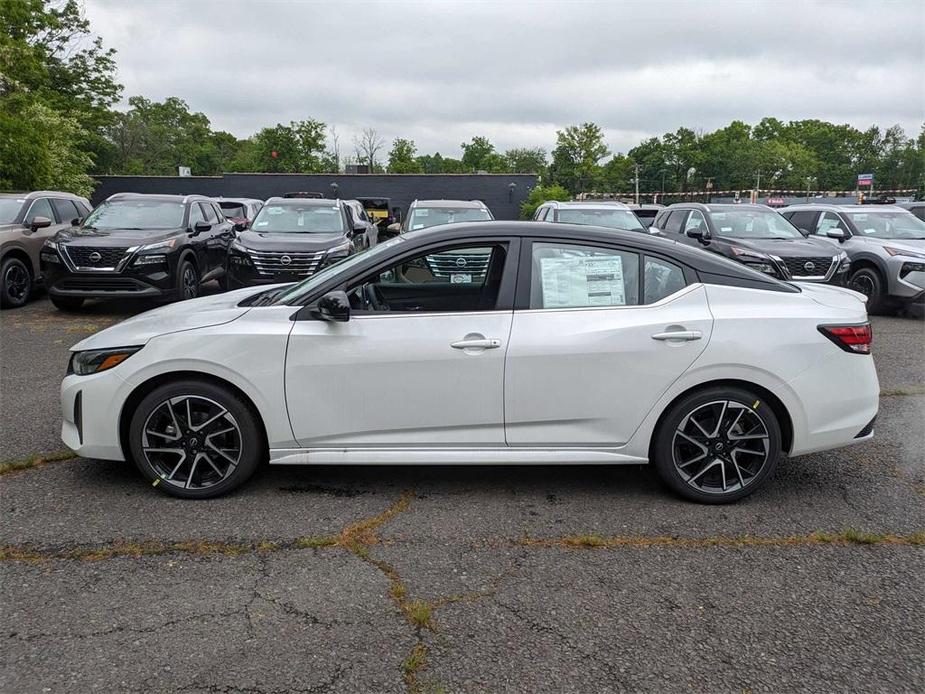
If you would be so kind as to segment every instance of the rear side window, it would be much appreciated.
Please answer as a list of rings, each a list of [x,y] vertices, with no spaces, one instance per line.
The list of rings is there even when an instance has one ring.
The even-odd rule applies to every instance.
[[[644,266],[644,304],[653,303],[673,294],[686,286],[683,269],[672,263],[660,259],[646,256]]]
[[[668,217],[664,229],[667,231],[675,233],[680,233],[684,219],[687,214],[687,210],[673,210]]]
[[[59,223],[69,223],[75,218],[83,216],[72,201],[63,199],[52,199],[52,204]]]
[[[562,243],[535,243],[532,247],[531,288],[530,309],[634,306],[639,303],[639,256],[635,253],[591,246],[577,245]]]

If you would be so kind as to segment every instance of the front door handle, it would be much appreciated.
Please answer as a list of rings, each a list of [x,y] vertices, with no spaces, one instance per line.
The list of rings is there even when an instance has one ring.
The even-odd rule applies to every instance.
[[[493,349],[501,347],[501,339],[494,339],[482,338],[480,339],[466,339],[452,343],[450,346],[455,349],[460,349],[464,350],[471,349]]]
[[[692,341],[702,339],[702,331],[691,330],[689,331],[670,331],[653,334],[651,339],[662,341]]]

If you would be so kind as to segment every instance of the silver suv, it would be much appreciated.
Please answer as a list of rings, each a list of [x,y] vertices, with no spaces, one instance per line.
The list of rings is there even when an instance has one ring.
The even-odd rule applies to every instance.
[[[903,208],[893,205],[841,205],[807,204],[788,207],[780,212],[795,226],[812,238],[822,239],[847,252],[852,264],[847,286],[868,295],[868,312],[877,313],[891,310],[906,304],[925,302],[925,223]]]
[[[24,305],[30,298],[34,285],[42,281],[40,266],[40,254],[43,244],[61,230],[70,227],[73,221],[81,219],[89,214],[91,207],[88,199],[63,192],[53,191],[36,191],[29,193],[0,194],[0,307],[5,308],[15,308]]]
[[[614,201],[581,201],[571,202],[547,201],[538,207],[532,220],[561,223],[583,224],[622,230],[643,232],[647,229],[632,210],[625,204]]]

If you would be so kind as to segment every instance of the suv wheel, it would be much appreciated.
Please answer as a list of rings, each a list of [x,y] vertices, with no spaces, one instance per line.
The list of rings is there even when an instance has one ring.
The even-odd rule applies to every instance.
[[[155,389],[143,399],[132,416],[129,432],[131,454],[139,470],[161,490],[176,497],[198,499],[215,497],[235,489],[251,476],[266,453],[264,439],[252,409],[236,395],[225,388],[204,381],[186,381],[163,385]]]
[[[716,504],[733,502],[758,490],[775,468],[781,451],[780,425],[772,409],[756,394],[741,388],[713,388],[686,396],[669,410],[657,429],[653,449],[653,461],[660,476],[666,484],[683,497],[703,503]]]
[[[23,306],[30,298],[32,286],[32,277],[27,265],[17,258],[6,258],[0,266],[0,304],[3,308],[17,308]]]
[[[187,259],[183,259],[180,264],[177,271],[178,285],[178,299],[183,300],[192,299],[198,297],[199,293],[199,275],[194,264]]]
[[[869,267],[863,267],[852,273],[847,287],[868,296],[867,308],[868,314],[879,314],[885,312],[888,308],[883,289],[883,281],[880,274],[876,269]]]

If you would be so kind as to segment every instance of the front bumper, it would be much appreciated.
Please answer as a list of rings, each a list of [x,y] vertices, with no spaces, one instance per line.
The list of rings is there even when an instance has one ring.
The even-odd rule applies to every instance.
[[[101,373],[83,376],[67,375],[62,382],[60,392],[62,415],[61,439],[66,446],[82,457],[109,460],[125,460],[120,441],[118,421],[122,400],[122,392],[127,386],[118,373],[119,366]]]
[[[147,298],[170,297],[176,295],[176,286],[169,268],[166,264],[155,266],[146,271],[131,269],[120,272],[83,272],[71,271],[62,264],[49,262],[42,260],[41,266],[47,288],[50,294],[55,296],[85,298]]]
[[[888,262],[888,268],[890,276],[890,282],[889,293],[892,298],[897,299],[905,303],[919,303],[925,300],[925,270],[911,270],[920,266],[925,267],[925,261],[901,256],[893,256]]]

